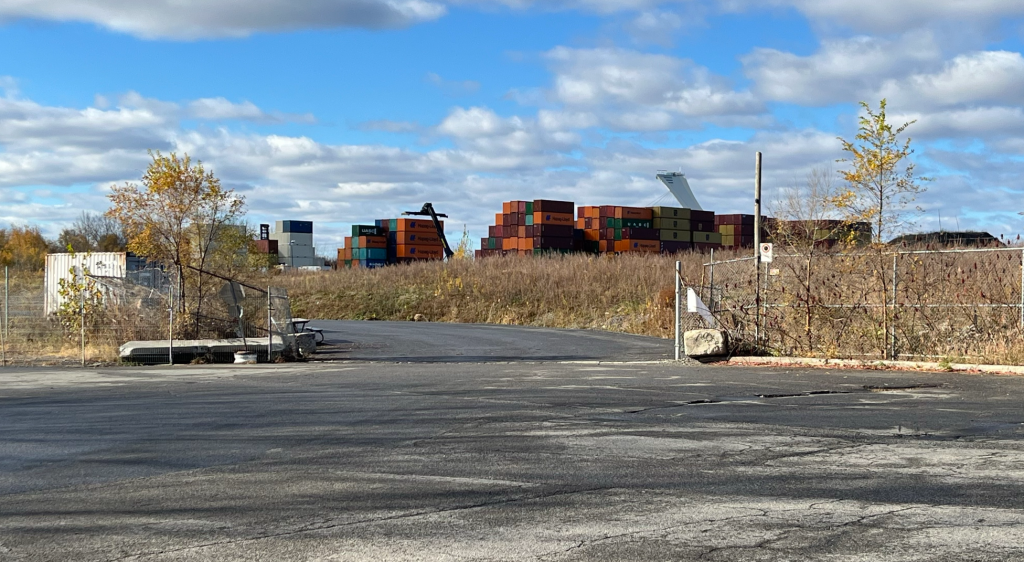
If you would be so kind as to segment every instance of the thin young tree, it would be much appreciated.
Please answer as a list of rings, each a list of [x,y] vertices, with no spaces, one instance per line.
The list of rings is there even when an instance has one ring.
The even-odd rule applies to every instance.
[[[917,121],[909,121],[895,128],[888,122],[886,111],[887,101],[882,99],[876,112],[867,102],[860,102],[863,113],[859,119],[859,132],[852,142],[839,137],[844,150],[851,156],[838,161],[851,163],[850,169],[840,171],[841,177],[847,182],[849,190],[839,203],[853,220],[869,221],[874,224],[873,242],[882,245],[888,236],[904,227],[904,214],[907,208],[926,189],[918,183],[930,179],[915,176],[915,166],[910,157],[913,153],[910,137],[900,138],[909,126]]]
[[[214,251],[224,252],[241,237],[229,236],[235,232],[230,226],[238,222],[244,211],[244,198],[221,186],[219,179],[198,161],[194,163],[187,154],[179,158],[174,152],[166,156],[158,152],[151,152],[152,161],[143,176],[140,185],[132,183],[113,187],[109,198],[112,204],[106,215],[122,223],[128,240],[127,249],[139,255],[171,265],[176,269],[179,281],[178,301],[184,312],[186,304],[186,269],[191,268],[204,269]],[[202,298],[194,300],[193,311],[196,328],[200,319]],[[196,289],[199,297],[203,293],[201,279]]]

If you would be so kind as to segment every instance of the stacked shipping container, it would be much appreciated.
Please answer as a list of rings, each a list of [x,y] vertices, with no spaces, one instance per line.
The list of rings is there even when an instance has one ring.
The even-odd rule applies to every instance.
[[[352,225],[352,236],[345,238],[345,247],[338,250],[338,267],[352,267],[375,268],[397,263],[408,263],[419,260],[435,260],[444,258],[443,245],[432,220],[401,218],[377,220],[375,225]]]
[[[575,203],[566,201],[536,200],[534,201],[511,201],[503,203],[502,212],[495,215],[495,224],[489,227],[488,237],[481,239],[481,250],[477,251],[477,257],[496,255],[516,254],[527,255],[549,251],[567,252],[574,251],[582,251],[583,234],[574,228],[573,211]]]

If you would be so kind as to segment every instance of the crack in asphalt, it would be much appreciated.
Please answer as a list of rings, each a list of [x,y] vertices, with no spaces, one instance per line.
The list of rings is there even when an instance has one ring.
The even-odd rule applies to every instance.
[[[500,500],[480,502],[446,508],[421,510],[385,517],[378,517],[340,523],[323,523],[308,525],[291,530],[254,536],[214,541],[171,549],[129,554],[109,559],[105,562],[114,562],[203,549],[212,547],[245,543],[341,528],[352,527],[361,525],[403,520],[426,516],[484,508],[571,495],[614,490],[618,487],[597,487],[574,490],[559,490],[554,492],[538,494],[529,494]]]

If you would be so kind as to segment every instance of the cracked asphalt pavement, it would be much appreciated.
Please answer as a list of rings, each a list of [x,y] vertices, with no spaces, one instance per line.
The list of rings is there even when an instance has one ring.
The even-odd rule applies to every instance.
[[[991,561],[1024,559],[1024,379],[960,374],[681,366],[669,363],[439,362],[426,363],[319,363],[272,366],[212,366],[95,369],[0,369],[0,561],[497,560]]]

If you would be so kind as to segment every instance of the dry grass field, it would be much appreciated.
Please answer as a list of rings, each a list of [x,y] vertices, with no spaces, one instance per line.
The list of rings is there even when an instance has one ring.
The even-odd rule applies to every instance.
[[[294,273],[276,276],[271,283],[289,289],[294,316],[341,319],[412,320],[418,313],[430,321],[504,324],[606,330],[669,338],[673,329],[673,270],[676,259],[682,261],[683,279],[720,313],[719,318],[739,345],[752,347],[755,321],[754,271],[750,260],[716,265],[712,293],[708,255],[692,253],[675,256],[624,254],[616,256],[555,255],[540,257],[506,256],[473,261],[431,262],[372,270],[342,270],[320,274]],[[760,353],[814,357],[911,359],[958,362],[1019,364],[1024,361],[1024,334],[1021,315],[1021,252],[1017,250],[981,253],[904,254],[896,257],[896,292],[892,283],[893,256],[889,250],[866,250],[850,255],[822,253],[813,257],[779,255],[762,277]],[[716,261],[748,257],[746,252],[715,252]],[[691,314],[684,325],[700,324]]]

